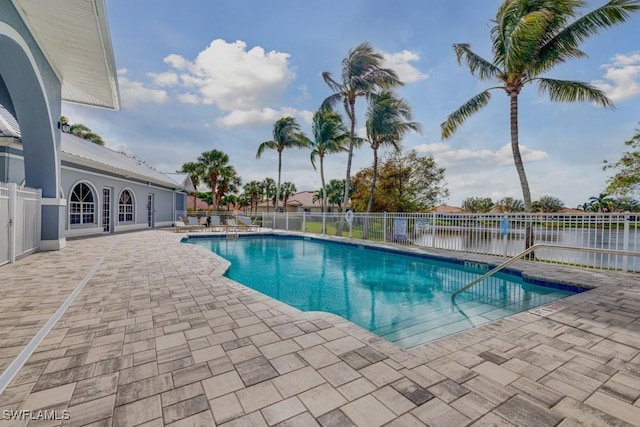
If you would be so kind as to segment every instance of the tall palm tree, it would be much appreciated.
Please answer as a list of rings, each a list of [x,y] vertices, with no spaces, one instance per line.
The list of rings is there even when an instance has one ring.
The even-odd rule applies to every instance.
[[[200,185],[202,176],[204,173],[204,164],[197,162],[187,162],[182,165],[180,172],[188,174],[193,185],[195,189],[193,193],[194,201],[193,205],[193,209],[196,210],[197,200],[197,187]]]
[[[219,200],[217,194],[217,184],[218,178],[225,168],[229,167],[229,156],[223,152],[215,149],[210,151],[204,152],[198,157],[198,162],[203,164],[205,180],[210,186],[212,198],[215,212],[219,209]]]
[[[311,150],[310,158],[313,168],[316,169],[316,159],[319,158],[321,182],[322,201],[321,204],[323,212],[327,209],[327,194],[324,173],[324,159],[326,155],[347,151],[346,146],[348,142],[349,135],[341,117],[338,113],[332,111],[320,110],[314,114],[312,126],[312,131],[314,139],[310,143]],[[323,222],[323,233],[324,231],[324,220]]]
[[[263,153],[266,149],[276,150],[278,154],[278,177],[276,189],[274,210],[277,211],[278,201],[280,193],[281,181],[282,159],[282,153],[284,149],[293,148],[303,148],[307,147],[307,140],[302,133],[299,125],[293,117],[285,117],[276,121],[273,127],[273,139],[260,144],[256,154],[256,158],[260,158]]]
[[[379,93],[373,94],[370,99],[369,105],[366,114],[366,128],[367,138],[374,153],[373,173],[369,198],[367,206],[367,213],[371,212],[373,204],[374,194],[378,170],[378,150],[381,146],[390,145],[398,152],[401,148],[400,143],[405,134],[410,131],[421,133],[422,129],[420,124],[412,121],[413,115],[410,106],[405,100],[398,98],[390,91],[384,90]]]
[[[498,82],[498,86],[492,87],[476,95],[451,114],[441,126],[443,139],[449,138],[465,120],[488,104],[493,89],[503,89],[510,100],[510,128],[512,153],[522,189],[526,213],[532,211],[532,204],[530,191],[519,147],[518,120],[518,97],[525,84],[536,83],[540,92],[548,95],[551,101],[566,102],[587,101],[611,108],[612,104],[602,91],[585,82],[561,80],[540,77],[546,72],[570,59],[587,56],[579,47],[586,39],[602,30],[623,22],[640,7],[639,0],[611,0],[601,7],[579,16],[581,10],[587,3],[583,0],[505,0],[498,10],[491,31],[493,50],[493,61],[487,60],[472,51],[469,44],[453,44],[459,64],[465,63],[473,74],[483,81],[490,80]],[[526,234],[525,247],[529,248],[533,243],[533,237],[529,226]]]
[[[356,140],[355,135],[356,118],[355,111],[355,104],[358,97],[368,97],[376,91],[402,85],[395,71],[382,67],[383,59],[382,54],[375,50],[369,43],[363,43],[350,50],[342,62],[341,81],[334,80],[329,72],[322,72],[323,79],[334,93],[325,99],[322,103],[321,108],[326,110],[333,109],[339,104],[343,104],[350,123],[350,139],[348,149],[348,155],[343,205],[346,206],[349,200],[351,175],[351,169],[354,147],[362,140]],[[341,234],[342,228],[342,218],[338,226],[337,234]]]

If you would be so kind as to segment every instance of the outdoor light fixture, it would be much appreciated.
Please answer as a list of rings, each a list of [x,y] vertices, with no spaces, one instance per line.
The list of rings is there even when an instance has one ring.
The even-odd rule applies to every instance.
[[[70,127],[69,123],[61,123],[59,120],[58,124],[58,128],[64,133],[70,133]]]

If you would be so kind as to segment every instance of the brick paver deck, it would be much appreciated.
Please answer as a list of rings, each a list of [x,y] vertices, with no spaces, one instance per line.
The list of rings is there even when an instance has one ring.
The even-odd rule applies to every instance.
[[[557,302],[556,311],[543,316],[525,312],[413,349],[403,350],[336,316],[319,313],[304,313],[222,277],[228,263],[198,246],[179,244],[181,236],[160,230],[69,241],[65,251],[36,254],[0,269],[0,372],[6,368],[104,254],[104,261],[84,289],[0,396],[0,425],[185,426],[353,426],[466,426],[640,425],[640,281],[637,275],[608,272],[593,272],[521,262],[517,266],[532,275],[580,282],[598,288]],[[5,420],[9,411],[30,410],[32,417],[44,409],[68,415],[69,420]]]

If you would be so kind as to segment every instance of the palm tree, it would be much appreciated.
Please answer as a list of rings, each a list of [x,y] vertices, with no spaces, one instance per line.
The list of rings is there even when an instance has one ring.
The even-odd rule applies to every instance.
[[[260,158],[263,153],[266,149],[276,150],[278,154],[278,178],[275,197],[275,204],[274,209],[277,211],[278,200],[280,195],[282,162],[282,153],[284,149],[291,148],[303,148],[307,147],[307,140],[300,130],[300,126],[293,117],[285,117],[276,121],[273,127],[273,139],[260,144],[255,158]]]
[[[268,177],[263,180],[261,184],[262,194],[262,200],[267,202],[267,212],[269,212],[269,203],[273,201],[274,208],[276,204],[275,200],[277,192],[277,187],[275,181],[271,178]]]
[[[512,153],[522,189],[526,213],[532,211],[532,204],[530,191],[519,147],[518,122],[518,97],[525,84],[537,83],[539,91],[548,95],[551,101],[566,102],[587,101],[611,108],[612,104],[602,91],[585,82],[560,80],[540,77],[546,72],[570,59],[587,56],[579,47],[588,37],[596,34],[601,30],[623,22],[640,7],[639,0],[611,0],[603,6],[576,18],[585,2],[581,0],[505,0],[498,10],[491,33],[493,49],[493,61],[487,60],[472,51],[469,44],[453,44],[459,64],[466,63],[472,74],[483,80],[498,81],[498,85],[490,88],[476,95],[451,114],[441,126],[443,139],[449,138],[465,120],[488,104],[493,89],[503,89],[510,100],[510,128]],[[526,231],[525,247],[529,248],[533,243],[530,225]]]
[[[329,205],[337,205],[340,212],[342,208],[343,197],[345,189],[345,180],[333,179],[329,181],[326,190],[327,196],[327,200]],[[349,198],[354,193],[355,188],[351,185],[349,193]]]
[[[286,209],[286,205],[289,198],[297,192],[296,185],[291,182],[287,181],[282,184],[281,189],[280,198],[283,202],[283,205],[285,211]]]
[[[219,200],[217,194],[217,184],[218,178],[224,169],[228,167],[229,158],[227,154],[221,151],[215,149],[210,151],[204,152],[198,157],[198,162],[203,164],[205,180],[209,185],[211,189],[212,198],[214,207],[214,211],[217,211],[219,207]]]
[[[104,146],[104,142],[101,136],[97,134],[85,125],[81,124],[74,124],[69,126],[69,133],[80,138],[87,140],[101,146]],[[68,124],[68,120],[64,115],[60,121],[66,120]]]
[[[310,158],[313,168],[316,169],[316,158],[319,158],[320,168],[322,202],[321,200],[322,211],[326,211],[327,201],[326,193],[327,195],[324,173],[324,159],[326,155],[336,153],[347,151],[346,144],[348,141],[348,133],[340,115],[336,112],[324,110],[320,110],[314,114],[312,126],[312,131],[314,139],[310,144],[312,150],[310,156]],[[323,218],[323,234],[324,232],[324,216]]]
[[[218,178],[216,191],[218,203],[220,203],[225,196],[229,194],[233,194],[239,191],[239,188],[241,184],[241,179],[238,175],[234,167],[230,165],[221,169],[220,174]]]
[[[197,187],[200,185],[202,176],[204,173],[204,164],[197,162],[187,162],[182,165],[180,172],[188,174],[193,185],[195,189],[193,194],[194,200],[193,207],[194,211],[196,210],[197,194]]]
[[[262,183],[258,181],[254,180],[244,185],[243,190],[248,197],[250,208],[250,212],[254,212],[253,211],[255,205],[255,212],[257,212],[257,206],[261,198],[262,190]]]
[[[397,151],[401,151],[400,143],[405,134],[409,131],[413,131],[421,133],[421,124],[411,121],[413,116],[410,106],[405,100],[397,98],[392,92],[384,90],[379,93],[373,94],[370,98],[368,109],[366,113],[366,126],[367,138],[374,153],[373,173],[369,198],[367,206],[367,213],[371,212],[374,196],[374,192],[376,183],[378,163],[378,149],[385,144],[391,145]]]
[[[386,89],[402,85],[395,71],[382,67],[383,57],[381,53],[375,50],[367,43],[363,43],[348,52],[347,56],[342,60],[341,82],[334,80],[329,72],[322,72],[323,79],[334,93],[328,97],[322,102],[321,109],[328,110],[332,109],[339,104],[343,104],[350,123],[348,154],[345,187],[343,197],[343,203],[345,207],[349,201],[351,174],[351,168],[354,146],[361,142],[355,138],[356,117],[355,112],[355,104],[358,97],[368,97],[380,89]],[[342,233],[342,218],[337,228],[337,235]]]
[[[593,196],[589,198],[589,206],[591,211],[598,212],[609,212],[611,207],[612,201],[611,197],[605,193],[601,193],[597,196]]]

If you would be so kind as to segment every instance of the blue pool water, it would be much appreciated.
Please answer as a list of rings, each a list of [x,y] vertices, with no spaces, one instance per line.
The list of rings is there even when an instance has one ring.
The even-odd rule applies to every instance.
[[[519,275],[499,273],[457,297],[457,308],[451,305],[451,293],[488,270],[395,252],[365,248],[360,246],[299,237],[267,236],[257,236],[232,239],[217,238],[201,239],[188,239],[187,243],[204,246],[232,263],[225,276],[304,311],[323,311],[337,314],[382,337],[404,347],[411,347],[571,295],[580,289],[561,289],[528,283]]]

